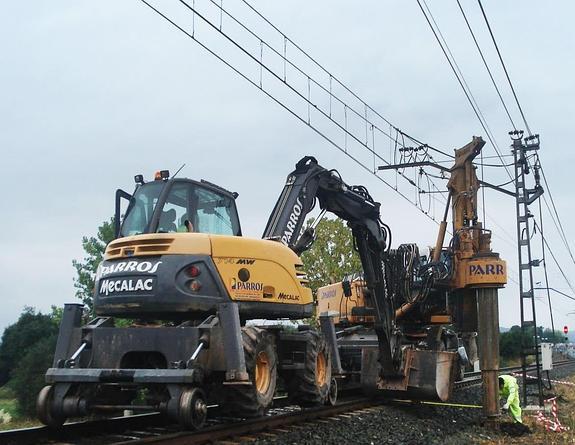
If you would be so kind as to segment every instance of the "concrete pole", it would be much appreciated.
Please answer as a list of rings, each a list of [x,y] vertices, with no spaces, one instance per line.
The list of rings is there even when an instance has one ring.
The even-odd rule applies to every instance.
[[[478,333],[480,360],[480,368],[482,373],[483,395],[483,412],[487,425],[496,427],[499,419],[499,395],[498,382],[499,360],[499,329],[498,306],[498,292],[497,288],[482,288],[477,290],[478,318]]]

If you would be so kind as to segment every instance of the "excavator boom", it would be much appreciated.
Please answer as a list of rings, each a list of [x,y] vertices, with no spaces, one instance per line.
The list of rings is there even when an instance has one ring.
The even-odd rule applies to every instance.
[[[300,235],[306,217],[318,202],[321,209],[332,213],[344,220],[351,229],[355,245],[361,260],[366,286],[372,298],[375,319],[374,328],[377,335],[379,348],[379,361],[384,376],[392,377],[398,375],[400,363],[397,357],[397,342],[395,338],[394,310],[393,303],[388,294],[384,270],[384,262],[391,236],[389,228],[380,221],[380,203],[374,201],[364,186],[350,186],[344,182],[337,171],[324,169],[314,157],[306,156],[298,162],[294,171],[289,174],[284,187],[268,221],[263,238],[278,240],[292,249],[299,255],[313,244],[313,228],[308,228]]]

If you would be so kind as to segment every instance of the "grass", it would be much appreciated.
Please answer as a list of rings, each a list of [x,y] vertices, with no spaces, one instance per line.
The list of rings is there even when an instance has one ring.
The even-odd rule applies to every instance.
[[[19,429],[35,427],[42,426],[40,422],[36,419],[17,419],[12,421],[8,423],[0,423],[0,431],[7,430]]]
[[[18,406],[17,401],[14,394],[12,390],[6,386],[0,387],[0,411],[9,414],[12,419],[18,417]]]
[[[0,418],[0,430],[17,429],[38,426],[41,424],[35,419],[21,418],[18,412],[18,404],[13,391],[6,385],[0,387],[0,414],[3,418],[7,413],[10,418],[10,422],[3,422]]]

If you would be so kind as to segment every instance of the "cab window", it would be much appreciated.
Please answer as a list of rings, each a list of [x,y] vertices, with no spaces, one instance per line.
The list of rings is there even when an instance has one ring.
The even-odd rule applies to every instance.
[[[140,234],[145,232],[151,220],[154,209],[158,201],[161,192],[164,186],[164,182],[151,182],[137,188],[133,196],[130,201],[121,229],[120,236],[128,236]]]
[[[188,232],[188,226],[195,232],[228,235],[239,235],[240,233],[235,204],[232,198],[193,183],[181,181],[173,183],[162,209],[158,225],[157,232]]]
[[[228,235],[235,235],[239,234],[239,226],[234,202],[232,198],[221,195],[211,190],[198,187],[196,190],[197,208],[196,217],[196,230],[203,233],[210,233]]]
[[[170,232],[187,231],[185,220],[192,221],[190,209],[193,208],[191,204],[193,193],[193,189],[191,184],[181,183],[176,182],[173,185],[166,199],[159,219],[157,232],[164,233]]]

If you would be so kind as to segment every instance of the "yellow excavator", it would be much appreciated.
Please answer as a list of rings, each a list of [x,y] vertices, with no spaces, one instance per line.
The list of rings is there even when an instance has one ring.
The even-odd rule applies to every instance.
[[[360,384],[367,393],[401,392],[411,397],[443,399],[449,396],[456,366],[463,356],[457,333],[445,327],[452,320],[432,318],[450,311],[438,295],[474,265],[490,271],[504,265],[495,255],[478,260],[476,253],[488,246],[478,225],[457,231],[457,250],[436,250],[433,261],[422,263],[414,251],[390,248],[391,230],[380,220],[380,206],[363,186],[346,185],[336,170],[326,170],[308,155],[290,172],[261,239],[243,238],[235,202],[238,195],[209,182],[170,177],[168,170],[157,173],[153,181],[145,182],[142,174],[135,177],[136,187],[132,195],[119,189],[116,194],[116,239],[109,244],[96,274],[94,296],[95,318],[83,325],[81,304],[65,304],[53,365],[46,373],[47,386],[38,394],[37,415],[44,424],[58,428],[67,418],[122,411],[160,411],[190,430],[204,426],[208,404],[215,403],[235,417],[261,416],[272,406],[274,394],[281,388],[294,403],[305,407],[337,402],[338,384]],[[316,305],[299,255],[313,244],[313,226],[303,230],[305,218],[316,204],[348,222],[362,263],[361,304],[352,309],[359,318],[347,325],[323,307],[327,294],[320,292],[319,326],[285,322],[313,317]],[[116,325],[117,318],[133,320],[127,327]],[[344,282],[344,299],[351,295]],[[480,279],[473,272],[467,282]],[[497,286],[505,280],[497,275]],[[493,286],[489,279],[480,282]]]

